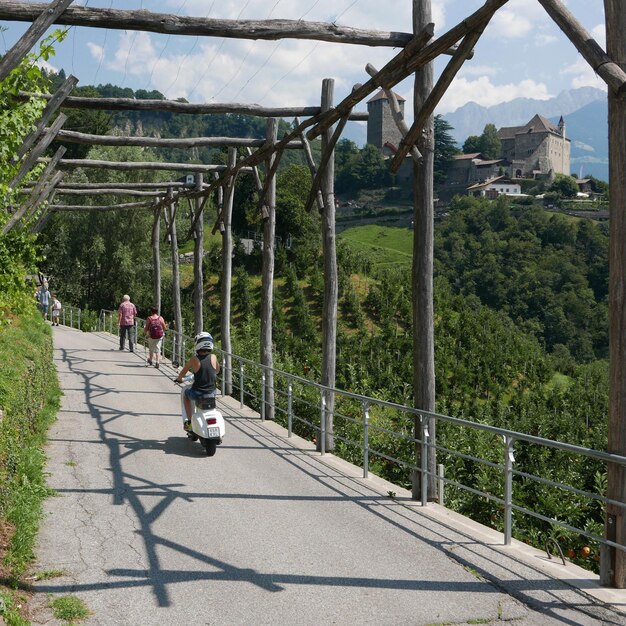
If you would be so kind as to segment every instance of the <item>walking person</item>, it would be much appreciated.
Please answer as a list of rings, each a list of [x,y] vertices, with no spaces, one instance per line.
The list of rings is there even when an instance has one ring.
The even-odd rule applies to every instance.
[[[118,309],[118,315],[119,337],[120,339],[119,350],[124,350],[125,338],[128,334],[129,349],[130,353],[134,351],[133,342],[133,332],[137,310],[135,306],[130,300],[130,295],[124,295],[123,300]]]
[[[59,326],[60,313],[62,307],[61,303],[58,299],[56,293],[53,293],[52,296],[51,319],[53,326]]]
[[[159,363],[160,359],[161,349],[164,334],[167,329],[166,323],[162,316],[160,316],[156,307],[151,308],[151,314],[146,320],[144,330],[144,334],[148,339],[148,344],[149,356],[147,360],[147,365],[152,365],[154,360],[154,364],[157,369],[160,367]]]
[[[42,285],[36,294],[37,299],[39,303],[39,307],[44,319],[47,319],[49,306],[50,302],[51,296],[50,292],[48,288],[48,284],[45,280]]]

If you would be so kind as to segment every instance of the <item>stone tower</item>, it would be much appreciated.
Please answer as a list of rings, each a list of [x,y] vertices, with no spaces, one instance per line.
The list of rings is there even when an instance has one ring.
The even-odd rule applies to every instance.
[[[387,152],[384,148],[385,144],[389,143],[396,147],[400,144],[401,135],[393,119],[391,111],[390,103],[382,89],[368,101],[367,105],[369,116],[367,124],[367,143],[376,146],[380,151]],[[402,115],[404,116],[404,109],[405,99],[395,93],[399,104]]]

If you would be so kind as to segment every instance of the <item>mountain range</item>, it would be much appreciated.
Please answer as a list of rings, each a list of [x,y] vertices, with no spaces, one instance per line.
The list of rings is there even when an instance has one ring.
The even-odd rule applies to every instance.
[[[592,87],[583,87],[575,89],[563,91],[556,97],[545,100],[526,98],[519,98],[487,108],[470,102],[442,117],[453,127],[451,134],[460,147],[469,135],[481,135],[486,124],[493,123],[497,128],[526,124],[535,114],[539,114],[556,123],[562,115],[566,124],[566,135],[571,139],[571,172],[584,176],[592,175],[603,180],[608,180],[608,116],[606,92]]]

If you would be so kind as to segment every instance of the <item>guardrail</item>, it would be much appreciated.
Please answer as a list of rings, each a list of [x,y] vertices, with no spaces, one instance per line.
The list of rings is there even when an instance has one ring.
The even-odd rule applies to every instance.
[[[80,308],[72,306],[63,305],[60,311],[59,320],[60,324],[62,325],[81,330],[81,326],[82,312]],[[51,319],[51,311],[48,311],[47,319]]]
[[[409,485],[413,476],[419,475],[421,482],[422,505],[427,506],[427,480],[432,476],[427,467],[428,451],[434,451],[439,461],[436,479],[439,503],[444,504],[448,493],[469,495],[481,503],[489,503],[495,512],[490,519],[490,526],[503,530],[504,544],[511,544],[515,514],[531,517],[544,522],[546,529],[560,528],[602,545],[626,551],[626,546],[600,535],[597,527],[580,527],[542,513],[542,503],[548,498],[558,498],[565,508],[603,507],[610,505],[624,511],[626,504],[606,497],[600,490],[589,491],[587,478],[596,471],[605,474],[608,462],[626,467],[626,457],[440,414],[423,411],[400,404],[324,386],[308,378],[272,368],[274,384],[274,412],[277,420],[285,424],[290,438],[296,427],[300,435],[317,441],[321,454],[325,454],[326,436],[331,434],[336,445],[335,453],[362,467],[365,478],[373,466],[392,468],[400,484]],[[249,359],[215,349],[222,362],[221,382],[233,386],[230,395],[239,399],[240,405],[256,408],[264,421],[267,407],[266,380],[269,368]],[[527,463],[537,454],[550,460],[550,468],[566,467],[582,462],[585,468],[582,484],[567,484],[550,475],[538,476]],[[177,365],[193,354],[193,338],[169,330],[164,341],[164,356]],[[97,329],[117,335],[117,313],[102,310]],[[481,480],[466,485],[463,481],[468,465],[478,469],[474,474],[484,478],[482,482],[497,486],[497,491],[481,489]],[[521,488],[530,486],[538,492],[532,508],[516,499]],[[325,403],[332,397],[334,401],[332,434],[327,432],[329,421]],[[437,440],[432,442],[428,427],[432,419],[437,425]],[[477,456],[472,449],[480,445],[489,452],[483,457]],[[549,554],[548,543],[557,541],[553,535],[547,537],[544,543]],[[221,394],[226,395],[225,384],[221,385]],[[419,467],[414,460],[417,456],[421,461]],[[145,320],[137,320],[142,327]]]

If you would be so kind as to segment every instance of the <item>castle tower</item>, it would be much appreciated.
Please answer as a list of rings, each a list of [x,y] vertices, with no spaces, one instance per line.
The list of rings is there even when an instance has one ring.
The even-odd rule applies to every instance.
[[[382,151],[387,141],[397,147],[401,139],[401,134],[393,120],[390,103],[384,91],[382,89],[367,102],[367,106],[369,115],[367,125],[367,143],[372,144]],[[404,116],[404,107],[405,99],[395,93],[403,118]]]
[[[563,139],[562,160],[561,169],[564,173],[567,173],[569,169],[569,158],[566,165],[566,148],[565,144],[566,134],[566,128],[563,116],[561,116],[558,123],[558,128],[561,135]]]

